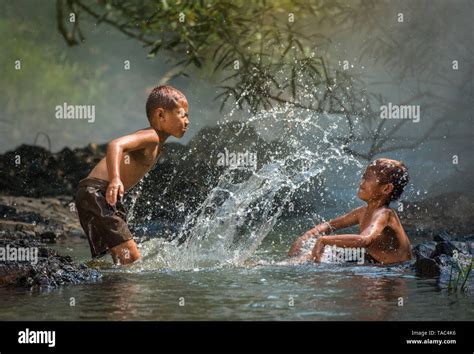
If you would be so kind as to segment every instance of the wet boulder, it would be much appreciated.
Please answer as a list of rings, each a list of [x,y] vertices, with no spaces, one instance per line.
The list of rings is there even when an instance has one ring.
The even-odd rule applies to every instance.
[[[449,235],[445,234],[439,234],[434,237],[433,242],[422,243],[413,248],[413,253],[415,257],[414,267],[417,274],[422,277],[439,277],[441,284],[448,284],[460,271],[459,266],[464,267],[468,265],[474,254],[471,241],[457,241],[451,240]]]
[[[416,259],[423,258],[431,258],[431,256],[435,250],[436,246],[436,242],[431,242],[429,243],[425,243],[419,244],[413,248],[413,255],[414,255]]]
[[[449,242],[444,241],[443,242],[439,242],[436,244],[434,252],[431,254],[431,258],[434,258],[438,256],[443,255],[453,256],[454,251],[460,252],[457,248],[452,242],[448,241]]]
[[[0,286],[14,286],[31,289],[37,289],[42,290],[49,289],[53,289],[65,284],[76,284],[88,282],[95,282],[101,279],[101,275],[97,270],[89,268],[83,264],[76,264],[70,256],[64,256],[60,255],[54,250],[48,247],[38,239],[19,238],[17,234],[3,231],[0,235]],[[23,257],[18,256],[22,251]],[[25,258],[25,254],[29,255]]]

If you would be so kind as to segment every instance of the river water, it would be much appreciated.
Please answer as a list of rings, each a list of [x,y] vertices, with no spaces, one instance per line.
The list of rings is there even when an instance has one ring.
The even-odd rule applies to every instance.
[[[150,270],[139,266],[126,269],[112,267],[108,260],[102,263],[103,280],[93,284],[69,285],[53,291],[32,292],[21,289],[0,288],[0,320],[220,320],[474,320],[473,295],[461,293],[450,294],[439,286],[435,278],[418,278],[408,265],[391,267],[326,264],[312,264],[290,265],[275,260],[285,260],[290,238],[284,240],[276,229],[267,238],[252,258],[251,265],[204,268],[185,270],[160,269]],[[83,240],[78,243],[56,246],[63,253],[74,254],[75,260],[84,261],[90,258],[87,242]]]

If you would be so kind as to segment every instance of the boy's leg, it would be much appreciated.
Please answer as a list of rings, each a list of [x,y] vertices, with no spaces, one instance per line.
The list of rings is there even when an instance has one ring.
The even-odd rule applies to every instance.
[[[130,239],[116,246],[111,248],[110,250],[114,263],[122,265],[130,264],[134,262],[140,258],[140,253],[134,240]]]

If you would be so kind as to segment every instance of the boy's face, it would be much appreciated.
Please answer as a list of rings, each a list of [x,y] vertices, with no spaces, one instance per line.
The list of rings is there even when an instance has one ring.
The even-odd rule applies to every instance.
[[[382,183],[379,177],[378,172],[375,167],[369,166],[366,170],[362,177],[357,195],[362,200],[366,202],[381,199],[385,199],[389,197],[393,189],[393,185],[390,183]]]
[[[177,138],[181,138],[185,133],[189,124],[188,105],[187,100],[180,100],[177,107],[171,110],[166,110],[162,108],[158,108],[155,112],[155,115],[157,115],[160,123],[160,130],[164,132]]]

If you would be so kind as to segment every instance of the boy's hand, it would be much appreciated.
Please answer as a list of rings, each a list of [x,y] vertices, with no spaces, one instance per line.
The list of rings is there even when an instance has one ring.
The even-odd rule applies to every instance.
[[[303,245],[304,241],[305,241],[304,236],[300,236],[302,237],[297,238],[292,245],[288,253],[288,256],[292,257],[297,255],[300,253],[302,245]]]
[[[311,233],[313,229],[308,231],[304,234],[296,239],[290,249],[288,253],[289,257],[295,256],[299,254],[304,243],[316,234]]]
[[[322,233],[324,233],[328,232],[329,227],[328,223],[324,223],[316,226],[312,229],[308,230],[307,232],[295,240],[288,253],[289,257],[299,254],[304,243],[308,240]]]
[[[124,193],[124,188],[123,184],[120,179],[116,177],[111,180],[108,185],[106,193],[106,201],[112,206],[114,206],[117,201],[117,197],[122,198]]]

